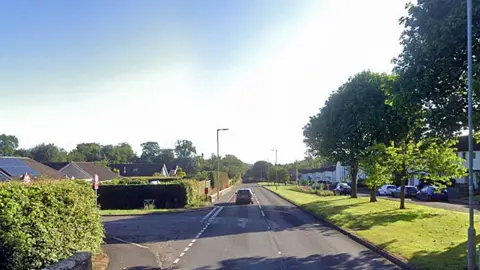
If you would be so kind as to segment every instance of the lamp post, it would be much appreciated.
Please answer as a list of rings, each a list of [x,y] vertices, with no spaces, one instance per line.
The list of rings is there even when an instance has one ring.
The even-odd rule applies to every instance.
[[[277,149],[273,149],[270,151],[275,151],[275,182],[276,190],[278,190],[278,171],[277,160],[278,162],[277,157],[277,153],[278,153]]]
[[[219,192],[220,188],[219,184],[220,184],[219,180],[220,164],[219,144],[219,132],[222,131],[226,131],[230,129],[226,128],[223,128],[221,129],[217,129],[217,179],[216,183],[217,191],[217,201],[219,198]]]
[[[475,240],[476,234],[474,226],[473,197],[473,187],[474,183],[473,178],[473,142],[472,119],[472,0],[467,0],[467,52],[468,74],[467,90],[468,92],[468,129],[469,133],[468,138],[468,150],[469,154],[468,159],[469,183],[469,217],[468,240],[468,269],[473,270],[475,267],[475,256],[476,251],[475,244]]]

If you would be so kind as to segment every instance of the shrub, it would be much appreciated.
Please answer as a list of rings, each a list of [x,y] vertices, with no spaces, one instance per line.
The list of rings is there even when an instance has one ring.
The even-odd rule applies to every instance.
[[[312,194],[320,196],[332,196],[334,195],[333,191],[330,190],[314,189],[310,186],[294,186],[290,187],[291,190],[304,193]]]
[[[95,205],[95,195],[90,185],[82,181],[64,180],[62,181],[42,181],[26,185],[20,182],[11,182],[0,184],[0,269],[39,269],[55,263],[60,260],[68,257],[79,251],[89,251],[95,253],[99,252],[104,234],[99,210]]]
[[[186,206],[194,204],[199,198],[200,190],[199,186],[201,182],[194,180],[180,180],[182,181],[169,182],[156,185],[122,185],[118,184],[114,185],[105,185],[100,187],[98,191],[99,196],[98,201],[102,209],[139,209],[144,208],[144,199],[153,199],[155,200],[154,204],[155,208],[182,208]]]
[[[220,188],[220,190],[226,188],[228,185],[228,176],[226,172],[219,172]],[[217,171],[210,171],[208,172],[209,176],[209,180],[211,180],[211,187],[213,188],[217,188],[215,185],[217,184],[217,180],[216,182],[217,176]]]

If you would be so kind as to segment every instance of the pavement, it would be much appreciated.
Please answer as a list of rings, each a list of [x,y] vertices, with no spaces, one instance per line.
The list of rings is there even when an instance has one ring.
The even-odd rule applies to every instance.
[[[250,187],[254,193],[254,204],[246,205],[234,205],[234,190],[224,195],[215,206],[204,211],[158,215],[127,217],[105,217],[104,221],[107,235],[107,242],[105,249],[110,258],[110,269],[266,269],[400,269],[389,261],[337,231],[322,223],[283,199],[255,184],[238,185],[238,187]]]

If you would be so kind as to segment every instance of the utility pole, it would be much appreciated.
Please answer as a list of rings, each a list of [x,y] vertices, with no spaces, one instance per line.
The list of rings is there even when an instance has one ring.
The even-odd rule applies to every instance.
[[[217,179],[216,183],[217,193],[217,200],[219,199],[220,183],[219,178],[220,166],[220,162],[219,145],[219,132],[222,131],[226,131],[229,129],[227,128],[223,128],[221,129],[217,129]]]
[[[269,170],[269,159],[267,159],[267,183],[269,184],[270,179]]]
[[[473,139],[472,116],[472,0],[467,0],[467,52],[468,74],[468,80],[467,84],[468,88],[468,129],[469,133],[468,138],[468,147],[469,155],[468,153],[469,179],[469,217],[468,240],[468,269],[471,270],[475,269],[475,259],[476,255],[475,240],[476,234],[474,226],[473,196],[473,187],[474,183],[473,178]]]

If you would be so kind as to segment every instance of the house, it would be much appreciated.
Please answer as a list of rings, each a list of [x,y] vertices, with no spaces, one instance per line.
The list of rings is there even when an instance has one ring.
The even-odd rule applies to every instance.
[[[121,176],[127,177],[146,176],[153,176],[156,172],[164,176],[175,176],[178,166],[170,166],[170,167],[165,164],[155,163],[127,163],[125,164],[109,164],[110,170],[118,170]]]
[[[473,165],[474,183],[476,189],[480,181],[480,144],[473,138]],[[468,148],[468,136],[461,136],[458,143],[456,147],[457,149],[457,153],[458,157],[464,159],[463,165],[468,168],[468,163],[470,158]],[[459,179],[454,179],[456,180],[456,184],[460,186],[465,185],[463,186],[468,186],[468,175]]]
[[[341,181],[349,179],[349,167],[337,161],[336,165],[331,165],[320,168],[310,169],[298,169],[298,176],[299,180],[303,182],[310,181],[320,181],[318,180],[327,181],[333,183],[341,182]],[[364,175],[360,170],[358,174],[358,179],[364,178]]]
[[[58,171],[66,175],[70,178],[75,179],[79,179],[88,181],[92,181],[96,173],[99,177],[99,181],[111,180],[120,177],[108,168],[96,163],[92,162],[71,162],[67,163],[63,162],[55,163],[50,162],[44,164],[48,166],[55,169],[59,168]]]
[[[27,172],[33,180],[42,176],[51,179],[65,179],[66,175],[50,167],[29,158],[23,157],[0,157],[0,181],[8,181],[14,179],[21,179]]]

